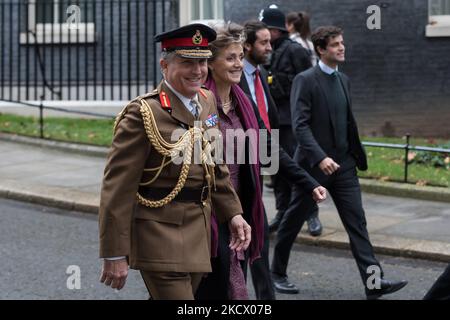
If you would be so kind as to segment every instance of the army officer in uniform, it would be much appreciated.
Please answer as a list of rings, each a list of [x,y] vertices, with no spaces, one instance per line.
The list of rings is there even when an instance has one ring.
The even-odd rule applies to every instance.
[[[216,101],[211,92],[201,87],[207,75],[207,58],[212,56],[207,44],[217,38],[214,30],[202,24],[193,24],[155,36],[155,41],[161,42],[162,52],[160,64],[164,79],[154,91],[131,101],[117,117],[114,137],[104,173],[99,213],[100,257],[105,259],[100,281],[114,288],[120,289],[124,286],[129,266],[140,271],[152,299],[192,299],[203,274],[211,271],[210,258],[210,220],[212,206],[220,222],[228,221],[230,229],[230,249],[246,250],[251,240],[251,228],[242,217],[241,204],[231,184],[226,164],[213,164],[210,152],[211,146],[203,134],[204,130],[217,126],[217,114]],[[192,160],[195,145],[199,146],[200,161]],[[182,154],[184,158],[181,162],[174,161],[174,154]],[[172,141],[174,130],[181,131],[180,137]]]

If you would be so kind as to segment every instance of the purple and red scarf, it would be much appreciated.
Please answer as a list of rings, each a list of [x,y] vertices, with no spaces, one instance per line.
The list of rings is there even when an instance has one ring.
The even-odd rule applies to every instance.
[[[251,102],[241,88],[237,85],[232,85],[231,90],[232,99],[236,101],[236,111],[241,121],[245,131],[253,128],[257,134],[257,144],[249,144],[251,157],[256,160],[250,165],[255,181],[255,192],[252,199],[251,215],[253,224],[251,233],[252,239],[249,248],[249,258],[251,263],[259,257],[263,246],[264,236],[264,205],[263,205],[260,180],[259,137],[259,126]],[[211,248],[213,257],[217,257],[218,239],[218,223],[213,211],[211,222]],[[213,78],[210,74],[205,83],[205,87],[212,91],[216,98],[217,104],[221,103],[217,93],[216,85]]]

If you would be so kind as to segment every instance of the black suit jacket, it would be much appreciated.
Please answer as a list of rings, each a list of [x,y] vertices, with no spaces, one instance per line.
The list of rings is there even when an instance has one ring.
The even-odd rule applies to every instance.
[[[273,146],[269,151],[271,156],[276,156],[278,153],[279,165],[279,172],[283,178],[292,184],[300,185],[309,192],[321,185],[313,178],[290,157],[279,144],[273,144],[270,133],[268,136],[267,146]],[[268,103],[268,116],[271,129],[279,129],[278,111],[274,101],[270,94],[269,88],[267,82],[267,71],[263,68],[261,68],[261,79]],[[253,106],[254,111],[260,129],[267,129],[260,115],[258,107],[253,101],[247,81],[244,73],[242,73],[241,80],[239,84],[241,88],[247,95]]]
[[[291,94],[291,102],[292,124],[295,136],[299,143],[296,155],[296,160],[303,164],[307,164],[311,167],[315,167],[326,157],[330,157],[336,159],[337,154],[336,145],[336,140],[335,113],[332,105],[330,105],[325,80],[327,75],[325,75],[318,65],[296,76],[293,82]],[[367,170],[367,161],[364,149],[360,141],[357,126],[351,108],[350,82],[346,74],[340,73],[340,80],[344,88],[348,103],[348,138],[350,153],[355,159],[357,167],[361,170]]]
[[[298,43],[290,39],[287,34],[286,34],[281,37],[272,43],[274,49],[272,55],[270,69],[273,79],[273,81],[270,87],[272,97],[276,100],[279,113],[280,125],[287,126],[291,126],[290,94],[292,82],[295,76],[311,67],[311,60],[308,51]]]

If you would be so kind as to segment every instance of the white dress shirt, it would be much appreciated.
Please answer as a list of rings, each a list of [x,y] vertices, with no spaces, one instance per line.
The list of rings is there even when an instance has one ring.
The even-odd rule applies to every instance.
[[[324,63],[323,63],[320,59],[318,64],[321,70],[325,73],[329,75],[333,74],[333,73],[338,71],[338,67],[337,66],[335,70]]]

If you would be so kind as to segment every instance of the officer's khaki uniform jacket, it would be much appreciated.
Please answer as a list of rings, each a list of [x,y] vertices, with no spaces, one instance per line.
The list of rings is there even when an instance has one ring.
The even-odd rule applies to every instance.
[[[179,272],[211,272],[210,259],[210,221],[212,204],[219,221],[223,222],[242,212],[241,204],[230,182],[228,169],[224,163],[215,167],[216,191],[212,190],[211,200],[204,206],[198,203],[173,201],[160,208],[149,208],[138,203],[136,199],[139,183],[149,181],[155,174],[144,172],[144,168],[152,168],[161,165],[162,156],[153,149],[145,131],[140,111],[140,104],[138,98],[127,104],[125,115],[118,125],[107,160],[102,187],[99,215],[100,249],[100,257],[128,256],[131,268],[150,271]],[[194,126],[194,117],[171,90],[162,82],[155,91],[143,97],[151,107],[162,136],[167,142],[171,142],[172,131],[181,128],[181,123],[190,126]],[[178,180],[181,166],[171,163],[163,169],[158,179],[147,188],[173,188]],[[205,120],[212,114],[217,114],[215,99],[212,93],[204,89],[206,97],[200,94],[198,98],[203,108],[200,118],[206,130]],[[201,164],[192,163],[186,183],[184,188],[200,188],[205,185],[203,168]],[[171,114],[160,106],[159,94],[162,89],[167,94],[172,110]]]

